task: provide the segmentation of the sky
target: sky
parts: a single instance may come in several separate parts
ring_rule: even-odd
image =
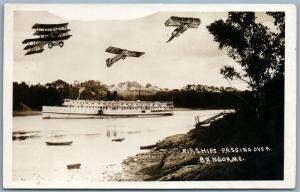
[[[97,80],[109,85],[127,81],[137,81],[143,85],[147,83],[168,89],[181,88],[188,84],[200,84],[212,86],[232,86],[239,89],[243,89],[247,87],[243,82],[235,81],[230,84],[220,75],[220,68],[225,65],[233,65],[239,70],[239,66],[226,54],[226,50],[219,50],[218,45],[205,27],[216,20],[227,18],[227,12],[142,12],[137,18],[132,13],[136,10],[122,10],[112,16],[107,18],[108,11],[80,9],[76,10],[62,10],[58,9],[47,11],[14,11],[14,63],[13,80],[19,82],[24,81],[30,84],[39,83],[43,84],[60,79],[70,83],[76,81]],[[60,23],[68,22],[72,37],[64,42],[63,48],[57,46],[50,49],[46,46],[43,53],[25,56],[23,40],[29,38],[34,38],[32,26],[36,23]],[[171,16],[196,17],[201,19],[201,25],[196,29],[189,29],[180,36],[166,43],[175,27],[165,27],[164,22]],[[110,68],[106,67],[106,59],[116,55],[104,52],[109,45],[126,49],[145,52],[143,56],[137,58],[129,57],[113,64]],[[262,12],[257,15],[259,21],[267,25],[272,25],[273,19]]]

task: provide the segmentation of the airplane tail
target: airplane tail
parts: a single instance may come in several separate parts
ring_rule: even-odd
[[[114,63],[122,58],[124,58],[123,54],[118,54],[120,55],[116,55],[116,56],[112,58],[108,58],[106,61],[107,68],[108,67],[109,67]]]
[[[168,40],[168,41],[165,42],[167,43],[174,39],[175,35],[172,35]]]
[[[111,67],[111,66],[113,63],[111,58],[107,58],[109,59],[106,59],[106,63],[107,67]]]

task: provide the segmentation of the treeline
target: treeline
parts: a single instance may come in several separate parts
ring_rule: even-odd
[[[251,92],[200,92],[193,90],[184,90],[173,90],[169,92],[159,92],[152,96],[151,99],[152,100],[164,101],[171,100],[174,102],[175,107],[199,108],[220,109],[230,108],[233,109],[241,108],[241,106],[245,105],[244,100],[240,98],[251,97]]]
[[[251,100],[252,96],[252,93],[248,91],[239,91],[239,90],[227,87],[226,88],[222,87],[217,87],[201,85],[188,85],[181,89],[176,89],[168,91],[160,91],[153,95],[149,96],[141,96],[141,100],[173,101],[176,108],[177,107],[198,108],[202,108],[219,109],[228,108],[237,109],[243,106],[247,105],[247,101]]]
[[[95,99],[97,100],[106,99],[107,87],[100,82],[91,80],[84,82],[75,82],[72,84],[68,84],[66,81],[58,80],[51,83],[48,83],[44,85],[39,84],[33,85],[29,85],[24,82],[19,83],[15,82],[13,84],[13,111],[23,110],[24,105],[29,107],[35,110],[41,110],[43,106],[50,106],[61,105],[64,99],[78,99],[76,98],[85,99]]]
[[[24,110],[24,106],[27,106],[32,109],[37,110],[41,110],[42,106],[50,106],[61,105],[64,99],[77,99],[100,100],[132,100],[134,97],[120,94],[115,91],[110,92],[108,86],[98,81],[74,82],[72,85],[61,80],[59,80],[43,85],[39,84],[33,85],[29,85],[24,82],[19,83],[15,82],[13,84],[13,110],[16,111]],[[176,107],[201,108],[238,108],[246,103],[243,101],[247,98],[251,98],[252,93],[246,91],[242,92],[232,88],[216,87],[200,85],[188,85],[181,89],[167,90],[144,94],[137,92],[134,98],[135,100],[160,101],[173,101]]]

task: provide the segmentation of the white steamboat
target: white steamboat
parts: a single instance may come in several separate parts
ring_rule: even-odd
[[[117,117],[135,117],[151,116],[173,115],[173,102],[146,101],[113,101],[91,100],[77,100],[65,99],[62,106],[43,106],[42,110],[43,114],[43,118],[94,118]]]

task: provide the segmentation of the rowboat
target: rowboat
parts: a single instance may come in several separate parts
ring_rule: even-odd
[[[50,142],[46,141],[47,146],[48,145],[55,146],[61,146],[70,145],[74,142],[73,141],[61,142]]]
[[[67,168],[70,169],[80,169],[81,164],[79,163],[75,164],[73,164],[67,165]]]
[[[115,139],[112,139],[112,141],[119,142],[123,141],[125,138],[119,138]]]
[[[141,151],[142,150],[153,149],[154,148],[158,145],[156,144],[152,144],[154,145],[140,146]]]

